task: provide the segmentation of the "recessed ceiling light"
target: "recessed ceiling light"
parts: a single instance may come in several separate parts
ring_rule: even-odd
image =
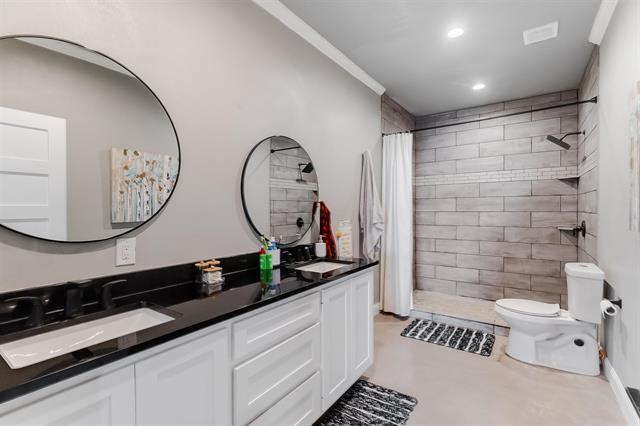
[[[447,34],[448,37],[451,38],[456,38],[464,34],[464,29],[460,28],[453,28],[455,29],[451,29]]]
[[[483,83],[477,83],[471,87],[473,88],[471,89],[476,90],[480,90],[485,88],[487,86]]]

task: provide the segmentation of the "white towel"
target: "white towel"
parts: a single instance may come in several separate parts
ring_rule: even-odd
[[[384,227],[384,217],[379,195],[376,185],[372,162],[371,153],[367,150],[363,154],[360,195],[360,204],[359,215],[362,250],[362,255],[368,260],[373,260],[377,258],[376,252],[380,250],[380,242]]]

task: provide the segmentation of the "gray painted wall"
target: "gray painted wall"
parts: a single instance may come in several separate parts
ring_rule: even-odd
[[[65,118],[67,126],[67,203],[68,237],[72,240],[91,240],[104,238],[121,233],[123,229],[132,226],[128,224],[111,225],[111,147],[134,148],[149,152],[178,156],[178,146],[170,123],[160,105],[149,91],[133,77],[66,55],[16,40],[1,40],[0,47],[2,62],[0,77],[0,105],[29,112]]]
[[[241,168],[252,145],[269,135],[284,134],[298,140],[313,158],[322,190],[322,197],[331,209],[333,220],[351,219],[355,227],[358,222],[358,193],[362,150],[374,150],[378,174],[380,157],[380,97],[249,1],[234,2],[140,2],[131,0],[96,4],[92,2],[36,2],[2,1],[0,5],[0,34],[28,33],[49,35],[72,40],[108,54],[128,66],[150,85],[163,102],[174,120],[181,141],[183,168],[176,192],[162,214],[137,232],[137,262],[136,266],[115,268],[115,241],[86,245],[50,244],[23,237],[6,230],[0,230],[0,291],[4,291],[73,279],[149,268],[257,250],[258,245],[244,219],[239,192]]]
[[[629,116],[631,112],[629,98],[640,77],[640,2],[633,0],[620,0],[600,47],[599,73],[599,138],[602,147],[599,151],[599,167],[600,190],[598,194],[598,259],[600,267],[605,271],[607,281],[615,288],[615,294],[623,299],[623,309],[617,317],[607,321],[607,348],[609,359],[626,386],[640,387],[640,369],[638,365],[640,358],[640,233],[629,231],[629,186],[630,182],[629,163]]]
[[[524,298],[566,304],[566,287],[563,264],[577,259],[576,240],[570,233],[558,231],[557,225],[575,225],[577,217],[576,165],[577,159],[577,140],[575,136],[564,139],[572,144],[572,150],[565,151],[544,139],[548,133],[554,135],[577,130],[577,108],[573,106],[540,112],[526,112],[532,109],[574,101],[578,93],[573,90],[416,118],[416,128],[467,121],[477,118],[489,118],[512,112],[525,112],[521,115],[418,132],[415,143],[415,239],[416,285],[419,289],[493,300],[504,298]]]
[[[271,142],[268,140],[261,143],[253,152],[248,162],[244,181],[245,201],[247,205],[247,209],[256,228],[263,233],[266,234],[270,228],[270,190]]]

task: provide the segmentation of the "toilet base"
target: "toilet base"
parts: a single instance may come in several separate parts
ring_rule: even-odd
[[[587,328],[571,333],[550,333],[535,335],[527,334],[511,328],[506,351],[510,357],[527,363],[585,375],[596,376],[600,374],[599,347],[596,337],[596,328],[593,324],[593,329]]]

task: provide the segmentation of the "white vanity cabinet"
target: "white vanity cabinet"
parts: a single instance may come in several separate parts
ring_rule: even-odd
[[[231,423],[231,382],[229,348],[229,330],[225,327],[135,363],[135,378],[136,424],[141,426],[154,425],[227,425]]]
[[[369,272],[344,281],[322,291],[322,325],[323,329],[322,356],[322,409],[327,410],[352,385],[373,362],[373,274]]]
[[[197,331],[0,405],[0,425],[140,425],[311,425],[348,389],[373,362],[373,272],[365,271],[264,307],[229,320]]]
[[[350,371],[352,383],[360,377],[373,363],[373,350],[374,346],[373,323],[373,273],[368,273],[356,277],[350,280],[351,303],[349,327],[350,333]]]
[[[91,425],[102,426],[131,425],[135,424],[135,394],[134,367],[131,365],[75,385],[66,389],[52,393],[22,406],[0,414],[0,425],[22,425],[39,426],[50,425],[83,426]]]
[[[351,307],[350,283],[344,282],[322,291],[322,382],[322,395],[323,401],[322,406],[324,411],[331,406],[349,387],[349,355],[350,349],[349,334],[349,323]]]

